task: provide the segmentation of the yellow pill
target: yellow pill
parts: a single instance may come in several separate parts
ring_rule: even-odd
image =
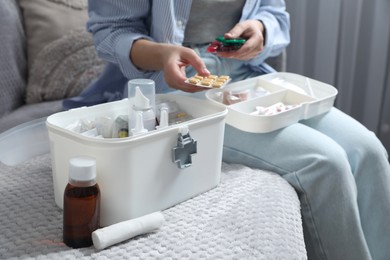
[[[196,78],[190,78],[188,81],[192,84],[197,84],[200,80]]]
[[[219,88],[222,87],[223,83],[221,82],[215,82],[211,85],[215,88]]]
[[[222,82],[223,83],[227,81],[227,80],[223,78],[220,78],[216,79],[216,82]]]
[[[203,80],[203,82],[202,80],[200,84],[204,86],[209,86],[212,84],[210,83],[212,82],[208,81]]]

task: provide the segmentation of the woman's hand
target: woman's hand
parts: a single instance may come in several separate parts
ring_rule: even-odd
[[[199,75],[204,76],[210,75],[210,72],[208,71],[200,57],[198,56],[194,50],[185,47],[172,45],[168,45],[165,50],[162,56],[162,61],[165,80],[170,87],[184,91],[189,92],[195,92],[204,91],[206,88],[197,87],[190,84],[184,83],[187,78],[185,71],[186,66],[192,66],[197,71]]]
[[[238,38],[242,38],[246,39],[245,44],[239,49],[235,51],[227,52],[218,52],[217,55],[221,57],[228,58],[232,58],[242,60],[248,60],[253,58],[260,54],[263,49],[264,45],[264,33],[265,29],[262,22],[258,20],[247,20],[239,23],[234,26],[229,32],[225,33],[224,37],[229,39]]]
[[[188,92],[197,92],[205,90],[205,88],[198,87],[184,82],[187,78],[185,71],[186,66],[193,66],[196,71],[202,76],[208,76],[210,74],[201,58],[192,49],[180,46],[170,44],[158,43],[143,39],[135,41],[131,50],[130,57],[134,65],[143,70],[163,70],[166,83],[172,88]]]

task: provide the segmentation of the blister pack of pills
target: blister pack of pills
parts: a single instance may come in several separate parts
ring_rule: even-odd
[[[236,51],[237,50],[247,41],[243,38],[227,39],[222,36],[219,36],[215,41],[211,42],[209,46],[207,47],[207,51],[211,53],[224,52]]]
[[[193,76],[184,81],[186,83],[197,86],[207,88],[223,88],[231,79],[229,76],[225,75],[218,76],[216,75],[210,75],[206,77],[201,76],[197,74]]]

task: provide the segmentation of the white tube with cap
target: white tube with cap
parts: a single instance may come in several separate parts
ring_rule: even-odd
[[[131,129],[131,132],[133,136],[145,133],[149,132],[148,131],[145,127],[144,129],[143,120],[143,112],[141,111],[136,111],[136,123],[135,128]]]
[[[162,104],[160,108],[160,116],[159,125],[155,127],[158,129],[164,128],[169,126],[169,114],[168,110],[169,110],[168,106],[166,104]]]
[[[150,214],[137,218],[126,221],[121,222],[99,229],[95,230],[92,234],[92,238],[95,249],[101,250],[112,245],[119,243],[136,236],[150,232],[161,227],[164,221],[164,215],[160,212],[155,212]]]

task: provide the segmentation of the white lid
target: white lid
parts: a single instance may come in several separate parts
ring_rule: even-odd
[[[69,178],[76,181],[91,181],[96,179],[96,160],[93,158],[85,156],[77,156],[79,157],[74,157],[69,160]]]

